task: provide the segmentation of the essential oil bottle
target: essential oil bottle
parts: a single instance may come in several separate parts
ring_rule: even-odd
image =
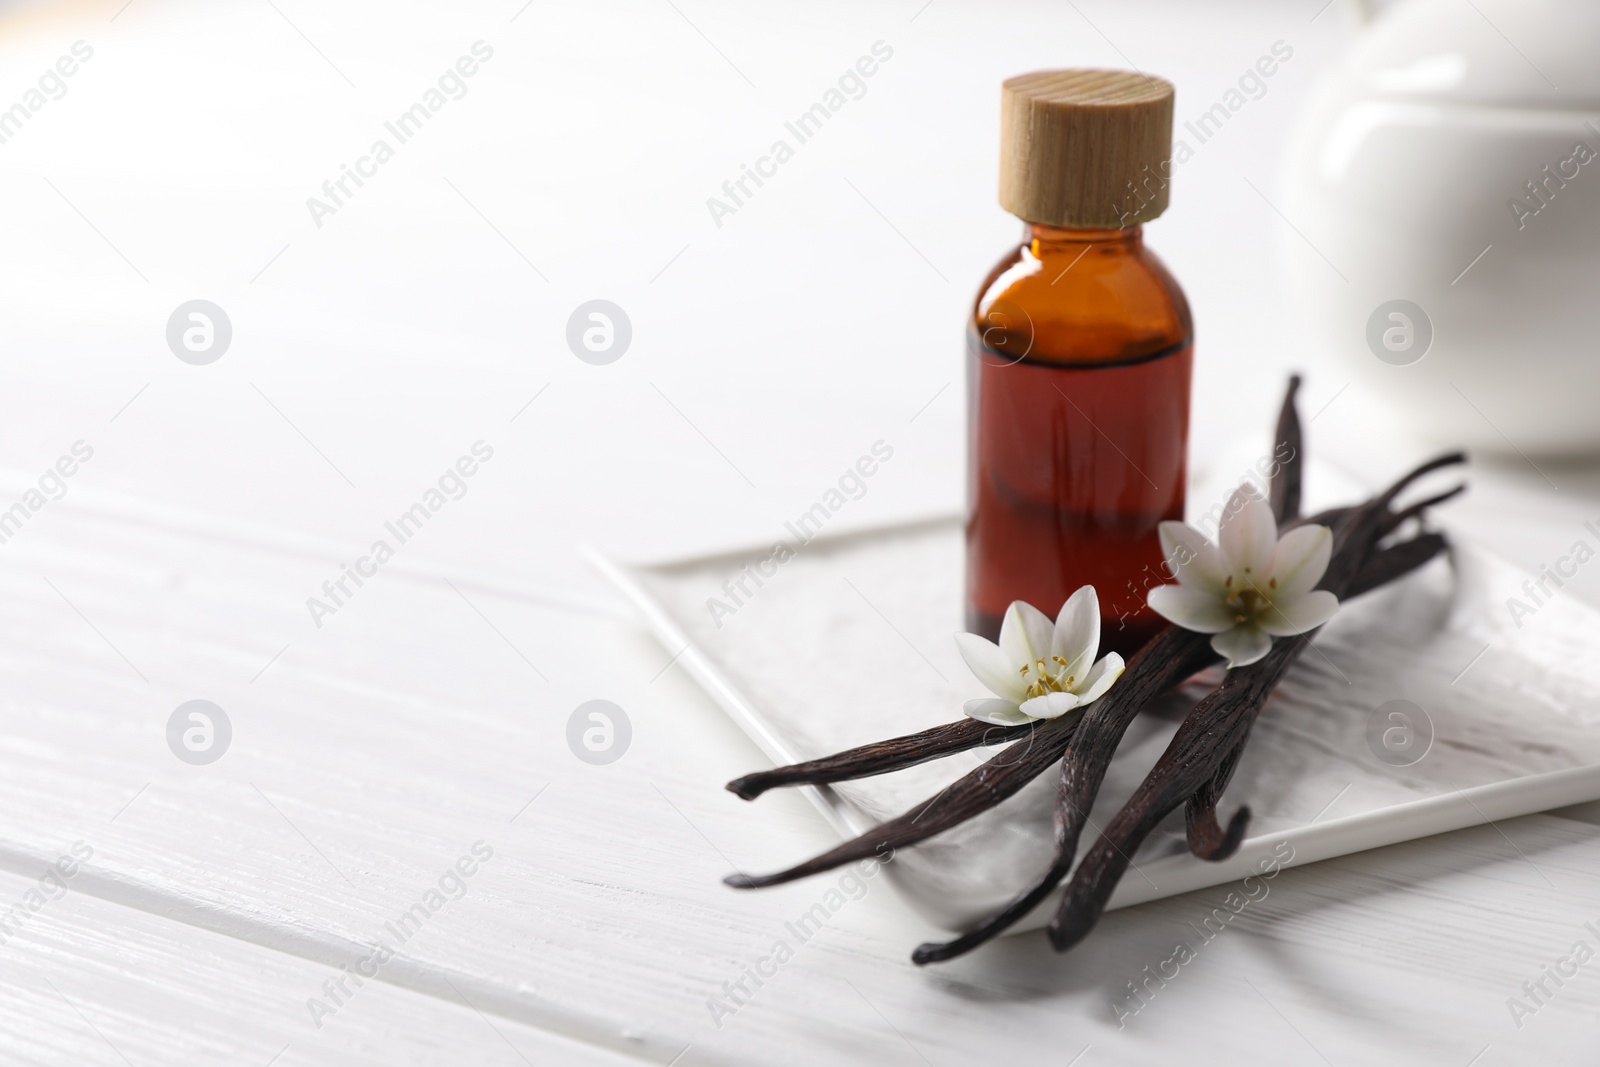
[[[1024,600],[1054,618],[1066,598],[1083,584],[1096,586],[1102,613],[1102,648],[1130,654],[1162,625],[1144,601],[1148,587],[1170,580],[1159,545],[1158,523],[1183,518],[1193,335],[1190,311],[1179,285],[1144,243],[1142,226],[1167,208],[1174,89],[1162,78],[1118,71],[1056,70],[1007,79],[1002,92],[1000,205],[1024,222],[1022,242],[998,262],[979,292],[968,325],[969,440],[966,605],[967,629],[994,639],[1009,603]]]

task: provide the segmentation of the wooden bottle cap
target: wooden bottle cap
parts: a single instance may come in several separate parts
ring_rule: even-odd
[[[1009,212],[1029,222],[1066,227],[1124,227],[1154,219],[1167,208],[1174,97],[1174,86],[1162,78],[1126,71],[1069,69],[1033,72],[1005,80],[1002,89],[1000,186],[999,203]]]

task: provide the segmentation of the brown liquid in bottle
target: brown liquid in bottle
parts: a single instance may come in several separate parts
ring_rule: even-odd
[[[1084,583],[1096,586],[1102,613],[1102,649],[1131,654],[1163,624],[1144,602],[1148,587],[1171,579],[1163,567],[1158,522],[1183,519],[1193,332],[1188,305],[1176,282],[1143,243],[1141,229],[1064,229],[1028,223],[1023,244],[996,266],[980,293],[968,330],[969,439],[966,610],[968,630],[994,639],[1009,603],[1024,600],[1054,618],[1066,598]]]

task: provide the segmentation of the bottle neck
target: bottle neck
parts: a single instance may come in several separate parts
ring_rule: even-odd
[[[1049,255],[1069,251],[1075,255],[1088,245],[1110,245],[1121,246],[1132,252],[1142,246],[1142,225],[1138,224],[1123,228],[1090,228],[1058,227],[1024,221],[1024,243],[1028,245],[1035,258],[1042,259]]]

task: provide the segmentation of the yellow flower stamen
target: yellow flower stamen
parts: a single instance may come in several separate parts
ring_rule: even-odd
[[[1046,661],[1041,659],[1030,665],[1023,665],[1020,673],[1026,676],[1031,667],[1036,668],[1035,680],[1028,685],[1026,692],[1028,698],[1043,696],[1050,692],[1070,692],[1076,678],[1072,675],[1063,675],[1063,671],[1059,669],[1053,674]],[[1068,664],[1062,656],[1053,655],[1049,658],[1063,670]]]
[[[1247,580],[1239,588],[1230,592],[1225,601],[1227,607],[1232,610],[1234,623],[1247,622],[1274,607],[1272,597],[1258,586]],[[1224,582],[1224,588],[1232,588],[1232,574]],[[1268,584],[1270,588],[1276,589],[1276,579],[1271,579]]]

